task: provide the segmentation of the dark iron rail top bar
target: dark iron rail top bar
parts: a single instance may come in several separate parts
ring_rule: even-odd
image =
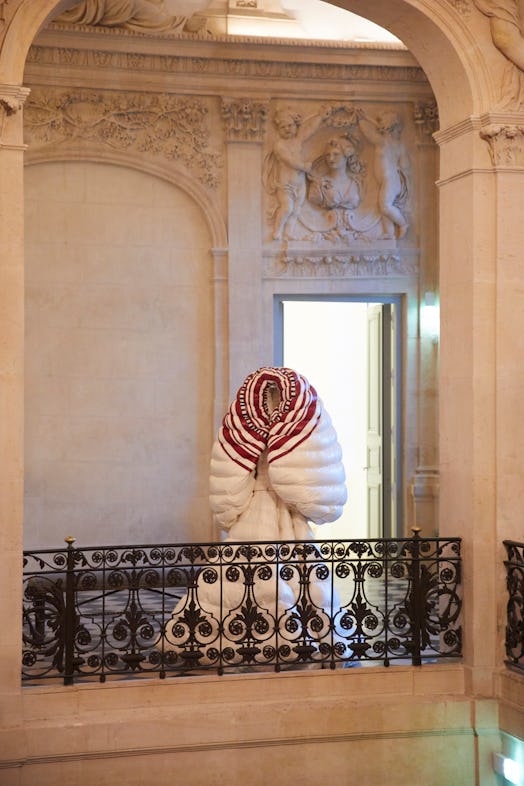
[[[24,552],[23,634],[22,679],[26,685],[61,679],[66,683],[148,675],[181,676],[191,673],[349,667],[357,665],[433,662],[462,656],[460,538],[422,538],[416,527],[411,538],[360,540],[226,542],[111,546],[77,548],[73,538],[66,538],[67,548]]]

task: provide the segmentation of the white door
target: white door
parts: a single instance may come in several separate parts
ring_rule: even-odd
[[[383,304],[369,304],[368,309],[367,351],[368,359],[367,402],[367,459],[366,470],[367,484],[368,538],[379,538],[383,536],[383,385]]]
[[[313,300],[281,297],[280,323],[276,326],[277,335],[275,363],[289,366],[304,374],[317,389],[333,421],[342,448],[348,484],[348,502],[341,518],[333,524],[323,525],[316,534],[320,538],[379,538],[396,536],[400,502],[397,498],[397,408],[399,399],[396,357],[395,321],[398,317],[398,305],[386,302]]]

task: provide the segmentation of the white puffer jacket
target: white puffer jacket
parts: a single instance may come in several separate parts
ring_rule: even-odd
[[[330,419],[314,389],[304,377],[287,368],[261,368],[246,378],[224,419],[212,449],[210,473],[210,504],[217,525],[227,532],[226,541],[236,542],[315,540],[308,521],[320,524],[334,521],[340,516],[346,500],[345,476],[340,447]],[[223,620],[226,631],[229,617],[234,619],[245,601],[246,588],[241,573],[231,580],[225,571],[220,582],[207,582],[199,576],[196,590],[197,602],[209,625],[201,643],[208,642],[212,648],[218,639],[219,620]],[[258,608],[283,622],[293,610],[302,590],[298,568],[292,568],[285,579],[276,580],[272,566],[270,580],[257,580],[251,590]],[[319,571],[310,570],[308,598],[317,608],[329,632],[329,619],[320,610],[338,606],[331,574],[319,579]],[[166,627],[166,649],[177,649],[184,642],[174,634],[175,626],[184,630],[188,599],[183,599],[173,611],[173,622]],[[280,646],[287,638],[281,626],[278,635],[261,636],[260,647]],[[242,663],[242,655],[235,655],[231,663]],[[328,632],[325,640],[332,638]]]
[[[329,416],[313,388],[304,377],[289,369],[281,368],[261,368],[246,379],[227,413],[212,449],[210,479],[210,503],[217,525],[231,534],[231,529],[252,503],[257,465],[267,457],[269,486],[289,509],[318,525],[334,521],[340,516],[347,497],[341,449]],[[257,531],[241,532],[235,527],[237,538],[241,540],[263,539]]]

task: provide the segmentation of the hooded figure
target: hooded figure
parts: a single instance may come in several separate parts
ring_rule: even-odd
[[[261,368],[247,377],[226,414],[212,449],[210,471],[210,503],[215,522],[226,533],[225,542],[254,544],[248,556],[239,546],[227,569],[206,565],[190,580],[189,593],[176,607],[166,632],[167,649],[186,647],[182,657],[208,663],[221,658],[230,663],[261,663],[274,658],[277,651],[289,656],[293,644],[305,646],[311,623],[320,635],[317,640],[333,641],[329,617],[335,598],[332,577],[319,556],[301,562],[295,558],[277,568],[262,550],[257,556],[257,541],[270,542],[285,541],[292,546],[295,540],[315,541],[309,522],[320,524],[334,521],[341,515],[346,499],[345,477],[340,446],[330,419],[314,389],[303,376],[288,368]]]

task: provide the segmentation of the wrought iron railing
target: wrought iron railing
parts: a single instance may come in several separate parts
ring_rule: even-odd
[[[115,676],[184,675],[189,673],[339,667],[359,665],[403,663],[414,664],[461,656],[461,571],[460,538],[421,538],[415,529],[413,538],[354,541],[217,543],[76,548],[71,537],[66,549],[24,552],[23,652],[23,681],[62,679],[66,685],[79,680],[104,680]]]
[[[504,562],[506,569],[506,583],[508,594],[505,641],[506,661],[507,665],[524,671],[524,547],[524,543],[507,540],[503,542],[508,556]]]

